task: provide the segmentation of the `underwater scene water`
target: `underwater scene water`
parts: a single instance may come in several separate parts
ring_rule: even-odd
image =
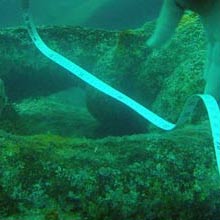
[[[204,1],[199,6],[197,1],[147,0],[98,0],[70,1],[46,0],[30,1],[0,0],[0,172],[0,220],[190,220],[218,220],[220,215],[220,114],[219,110],[220,92],[220,27],[216,20],[220,20],[220,0]],[[177,122],[177,128],[173,130],[173,126]]]

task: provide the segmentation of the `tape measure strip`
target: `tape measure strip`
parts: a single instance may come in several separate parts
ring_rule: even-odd
[[[189,98],[186,102],[182,112],[176,124],[167,121],[135,101],[124,94],[105,83],[82,68],[58,53],[48,47],[43,41],[39,35],[30,15],[27,7],[23,7],[23,14],[27,29],[32,40],[36,47],[47,57],[54,62],[66,69],[71,73],[84,81],[98,90],[111,97],[119,101],[129,107],[150,122],[161,129],[168,131],[172,130],[187,120],[194,110],[200,98],[203,102],[207,110],[211,127],[212,134],[217,164],[218,169],[220,174],[220,111],[218,105],[216,101],[212,96],[208,95],[194,95]]]

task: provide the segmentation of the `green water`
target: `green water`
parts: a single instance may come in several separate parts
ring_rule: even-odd
[[[158,15],[162,0],[154,0],[149,1],[143,0],[124,0],[120,1],[112,0],[90,0],[78,1],[67,0],[63,1],[55,0],[39,0],[37,1],[32,1],[32,10],[35,16],[37,23],[42,24],[64,24],[86,26],[99,28],[112,29],[123,29],[128,28],[137,27],[141,25],[148,20],[155,19]],[[15,0],[1,0],[0,3],[1,12],[0,17],[0,27],[10,26],[14,26],[22,24],[21,15],[19,8],[19,1]]]
[[[0,2],[1,17],[0,43],[0,136],[0,220],[187,220],[217,220],[220,215],[220,190],[219,179],[209,122],[204,107],[200,102],[191,119],[184,125],[172,132],[163,132],[147,122],[123,105],[92,88],[43,56],[33,45],[22,22],[18,3],[9,0]],[[198,16],[188,12],[180,22],[179,27],[172,39],[166,46],[153,51],[146,47],[146,43],[155,28],[155,20],[160,6],[159,2],[137,1],[75,1],[57,2],[58,8],[53,0],[49,1],[33,1],[32,10],[37,24],[46,24],[39,26],[39,32],[47,45],[92,73],[99,78],[133,98],[165,119],[175,122],[187,98],[193,94],[203,92],[205,84],[203,76],[207,46],[204,31]]]

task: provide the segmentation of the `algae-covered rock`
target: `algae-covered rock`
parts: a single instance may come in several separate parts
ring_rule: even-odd
[[[22,28],[0,29],[0,76],[5,83],[8,97],[13,100],[20,100],[31,96],[33,97],[46,95],[81,84],[80,82],[76,77],[72,77],[70,73],[43,56],[35,47],[31,41],[26,29]],[[115,37],[115,33],[111,32],[94,30],[76,27],[42,27],[39,31],[46,43],[53,49],[62,54],[76,63],[91,71],[94,64],[103,54],[107,50],[111,47]]]
[[[150,36],[150,32],[153,27],[151,23],[147,26],[149,27],[149,32],[145,32],[143,29],[133,30],[125,30],[118,33],[117,44],[98,61],[94,67],[94,71],[97,76],[115,88],[143,104],[149,105],[151,101],[144,96],[148,91],[143,92],[140,88],[139,83],[139,76],[141,71],[142,65],[149,55],[150,51],[147,50],[144,45],[145,40]],[[131,110],[111,98],[100,93],[94,90],[88,89],[87,101],[88,109],[101,123],[100,129],[103,134],[107,133],[113,135],[119,135],[137,133],[142,133],[147,131],[147,123],[143,120]],[[102,108],[96,108],[101,105],[102,103]]]
[[[198,93],[203,93],[205,83],[203,77],[203,71],[205,63],[206,57],[206,44],[205,35],[202,26],[198,17],[191,13],[183,17],[176,34],[173,39],[167,47],[161,50],[167,52],[166,57],[162,54],[158,53],[158,54],[155,60],[155,64],[150,67],[151,69],[157,68],[156,65],[162,69],[163,67],[167,70],[161,75],[165,74],[165,76],[161,82],[161,87],[153,104],[152,109],[159,114],[164,117],[170,120],[174,121],[178,118],[180,111],[181,111],[186,100],[188,98],[192,95]]]
[[[35,218],[44,219],[44,216],[55,215],[65,219],[75,219],[76,215],[79,219],[102,220],[122,219],[126,220],[159,219],[170,219],[192,220],[217,219],[220,214],[220,191],[219,178],[208,122],[201,125],[182,128],[170,133],[154,133],[147,135],[126,136],[119,138],[113,137],[97,140],[67,138],[51,135],[42,135],[26,137],[14,136],[1,132],[0,137],[0,174],[0,192],[2,196],[0,200],[0,214],[3,219],[31,219]]]
[[[153,23],[147,23],[142,29],[136,30],[124,31],[119,33],[118,42],[115,48],[107,52],[105,56],[96,64],[94,71],[113,86],[138,101],[142,104],[170,120],[176,120],[182,107],[187,97],[193,94],[202,92],[204,86],[203,73],[203,69],[205,58],[205,52],[206,48],[204,34],[198,17],[190,13],[184,16],[177,31],[172,40],[166,47],[152,51],[150,51],[145,47],[143,42],[150,36],[153,29]],[[122,124],[126,125],[127,121],[132,122],[126,127],[130,129],[121,128],[121,133],[129,133],[142,132],[146,131],[147,124],[137,117],[133,118],[131,113],[110,98],[94,91],[89,93],[87,99],[89,110],[103,125],[107,125],[114,130]],[[103,103],[102,109],[96,107]]]
[[[201,93],[204,87],[203,70],[206,48],[204,34],[198,17],[191,13],[184,16],[175,35],[170,43],[166,47],[152,51],[145,47],[145,43],[152,33],[155,23],[153,22],[146,23],[143,28],[135,30],[112,31],[95,30],[77,27],[46,27],[40,29],[40,33],[50,47],[56,50],[112,86],[164,117],[170,120],[176,120],[183,105],[187,97],[195,93]],[[90,87],[86,87],[82,82],[45,58],[40,54],[30,41],[24,28],[1,30],[0,35],[1,39],[0,46],[2,52],[0,56],[0,76],[4,79],[8,96],[13,100],[51,94],[52,92],[59,91],[74,85],[80,86],[87,91],[87,106],[88,110],[99,122],[100,126],[98,130],[99,135],[118,135],[147,132],[148,127],[148,123],[138,116],[131,110],[109,97]]]
[[[100,60],[95,67],[95,72],[116,88],[128,95],[167,119],[173,121],[177,119],[186,99],[193,94],[203,92],[204,83],[203,76],[203,72],[205,57],[206,43],[203,30],[198,17],[191,13],[187,13],[183,18],[176,33],[171,41],[165,47],[151,51],[144,45],[145,40],[151,35],[154,23],[147,23],[142,29],[120,32],[118,38],[118,43],[115,48]],[[103,128],[107,125],[114,130],[119,127],[122,130],[117,134],[142,132],[146,132],[147,124],[141,119],[137,117],[133,117],[129,110],[112,101],[111,99],[94,91],[89,93],[88,98],[88,106],[90,111],[101,123]],[[129,121],[128,129],[124,128]],[[103,103],[102,108],[96,107]],[[120,124],[126,125],[121,127]]]
[[[16,104],[16,109],[26,129],[26,130],[22,133],[26,135],[41,134],[45,133],[50,134],[66,136],[83,137],[94,137],[95,129],[97,125],[96,121],[87,110],[85,103],[84,93],[81,89],[77,88],[72,88],[51,95],[46,97],[31,98],[23,100],[22,102]]]

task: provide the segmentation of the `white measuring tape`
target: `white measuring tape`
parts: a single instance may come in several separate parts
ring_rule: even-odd
[[[47,57],[54,62],[66,69],[71,73],[103,93],[119,101],[129,107],[150,122],[161,129],[168,131],[172,130],[187,120],[194,110],[200,98],[202,100],[207,110],[211,127],[212,134],[215,152],[216,156],[217,166],[220,174],[220,111],[218,105],[216,101],[213,97],[209,95],[199,94],[191,96],[186,102],[182,112],[176,124],[167,121],[135,101],[124,94],[105,83],[93,75],[74,63],[58,53],[48,47],[43,41],[39,35],[30,15],[29,10],[29,0],[23,0],[22,4],[24,20],[31,38],[36,47]]]

